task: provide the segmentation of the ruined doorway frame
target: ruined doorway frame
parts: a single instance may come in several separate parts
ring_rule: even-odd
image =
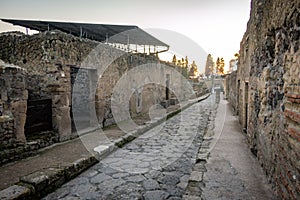
[[[89,89],[88,93],[88,97],[87,95],[89,101],[87,102],[89,110],[88,109],[89,114],[89,117],[87,121],[83,121],[83,123],[86,123],[87,128],[97,125],[94,118],[94,115],[92,114],[93,110],[94,105],[95,107],[96,98],[94,93],[97,88],[94,84],[97,83],[96,78],[98,77],[94,77],[97,75],[97,69],[89,68],[85,68],[79,67],[75,65],[69,65],[70,69],[70,74],[71,94],[70,112],[71,124],[71,132],[74,133],[79,131],[81,130],[76,130],[76,128],[73,115],[73,104],[72,100],[73,96],[73,87],[77,76],[80,71],[82,74],[82,70],[86,71],[88,83],[87,81],[86,85],[87,84]],[[75,72],[76,76],[73,75]]]

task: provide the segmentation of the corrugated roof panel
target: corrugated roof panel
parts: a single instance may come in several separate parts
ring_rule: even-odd
[[[43,32],[44,31],[57,29],[57,30],[80,37],[80,36],[101,42],[105,41],[108,37],[108,42],[126,44],[130,43],[128,44],[147,45],[169,47],[169,46],[148,33],[141,29],[137,26],[129,25],[121,25],[99,24],[80,23],[64,22],[43,21],[27,20],[3,19],[0,19],[4,22],[7,22],[12,24],[21,26],[29,28],[35,30]]]

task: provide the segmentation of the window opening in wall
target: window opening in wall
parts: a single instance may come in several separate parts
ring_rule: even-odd
[[[166,100],[169,100],[169,96],[170,90],[169,92],[170,82],[170,74],[166,74]]]
[[[138,91],[136,91],[136,107],[137,113],[140,113],[141,112],[142,104],[142,92]]]

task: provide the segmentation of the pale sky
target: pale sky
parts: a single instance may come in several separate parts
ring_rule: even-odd
[[[246,28],[250,13],[250,0],[184,0],[154,0],[150,1],[140,0],[73,0],[0,0],[0,18],[58,21],[81,22],[92,23],[115,24],[136,25],[144,29],[165,29],[176,32],[193,42],[203,49],[206,53],[210,53],[214,58],[221,57],[225,57],[225,64],[228,65],[229,60],[235,57],[233,55],[239,51],[241,41]],[[15,30],[21,30],[6,23],[0,22],[0,32]],[[195,58],[197,64],[201,71],[203,71],[203,56],[203,52],[199,52],[199,58]],[[167,43],[158,35],[154,35],[159,39]],[[190,54],[182,50],[181,54]],[[194,60],[193,56],[186,55]],[[192,53],[197,55],[197,51]]]

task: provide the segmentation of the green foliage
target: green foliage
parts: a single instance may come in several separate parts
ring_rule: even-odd
[[[192,77],[196,76],[198,73],[198,68],[194,60],[193,63],[192,62],[191,67],[189,71],[189,76]]]
[[[225,61],[224,61],[223,57],[219,58],[218,56],[216,63],[216,66],[217,74],[224,74]]]

